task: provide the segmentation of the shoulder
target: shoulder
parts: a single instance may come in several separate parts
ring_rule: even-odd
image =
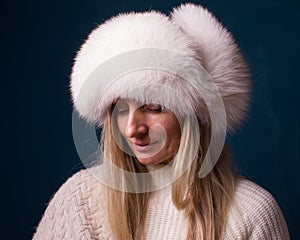
[[[89,170],[81,170],[68,179],[58,190],[51,199],[37,228],[33,239],[74,239],[74,236],[80,236],[80,239],[94,239],[95,232],[99,233],[104,231],[102,227],[104,223],[103,203],[104,204],[103,198],[103,186],[93,175]]]
[[[93,173],[93,169],[85,169],[76,173],[72,176],[60,187],[51,200],[50,203],[54,204],[60,206],[58,207],[72,208],[72,211],[77,208],[82,209],[84,206],[88,209],[94,209],[99,207],[98,205],[104,203],[103,191],[104,187],[102,183],[95,177]]]
[[[89,169],[84,169],[74,174],[74,175],[67,179],[67,181],[63,184],[62,185],[56,194],[60,192],[65,193],[63,192],[73,193],[75,194],[81,192],[84,196],[86,193],[90,193],[98,188],[103,187],[99,180],[94,176],[93,172]]]
[[[250,237],[262,239],[289,239],[289,236],[287,228],[283,215],[277,202],[270,192],[269,192],[260,186],[246,179],[240,179],[237,183],[233,202],[229,214],[229,228],[239,228],[234,231],[238,231],[245,235],[244,237]]]
[[[67,203],[73,202],[75,197],[76,197],[77,200],[81,199],[85,199],[92,196],[98,192],[99,192],[98,189],[102,187],[102,185],[93,175],[88,169],[83,169],[85,170],[81,170],[70,177],[64,182],[53,196],[50,202],[54,202],[62,204],[62,202]]]
[[[235,193],[235,200],[236,204],[243,205],[247,206],[255,211],[259,211],[261,207],[265,208],[266,207],[268,208],[272,206],[277,205],[277,203],[275,199],[270,192],[269,192],[260,186],[253,182],[249,180],[244,179],[240,179],[237,183]]]

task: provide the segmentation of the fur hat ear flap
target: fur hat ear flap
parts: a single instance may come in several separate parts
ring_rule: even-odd
[[[218,89],[223,100],[227,117],[227,126],[229,131],[233,131],[242,121],[245,118],[249,103],[250,95],[250,83],[248,67],[239,49],[232,36],[210,12],[201,6],[192,4],[184,4],[179,7],[174,9],[171,15],[171,21],[181,28],[184,33],[194,42],[197,51],[201,60],[202,65],[212,78]]]

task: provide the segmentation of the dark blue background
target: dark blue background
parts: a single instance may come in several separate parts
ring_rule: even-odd
[[[173,6],[177,6],[181,1],[141,1],[137,0],[123,1],[72,1],[68,0],[28,1],[19,1],[1,2],[1,97],[1,177],[3,186],[1,190],[1,239],[30,239],[49,199],[64,181],[82,167],[73,142],[71,124],[72,107],[68,88],[70,71],[75,53],[89,32],[98,24],[119,12],[155,9],[168,13]],[[237,133],[229,138],[237,163],[243,174],[267,189],[275,196],[286,218],[292,239],[300,239],[300,217],[299,204],[300,200],[299,177],[300,164],[299,145],[299,70],[299,2],[295,0],[254,0],[250,1],[230,0],[192,1],[201,3],[212,11],[218,18],[234,35],[251,67],[253,79],[253,99],[248,121]]]

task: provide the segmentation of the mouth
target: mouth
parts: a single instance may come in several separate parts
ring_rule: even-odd
[[[158,142],[159,141],[154,141],[152,142],[132,142],[132,145],[134,149],[138,152],[145,153],[145,152],[149,152],[153,151],[156,146],[156,145]]]

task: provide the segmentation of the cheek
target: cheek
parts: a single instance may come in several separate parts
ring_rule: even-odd
[[[163,124],[165,125],[163,125],[167,135],[167,140],[168,144],[169,144],[173,147],[175,146],[173,145],[178,145],[180,141],[181,135],[181,129],[179,124],[176,118],[173,118],[168,121]]]
[[[180,143],[181,135],[180,127],[179,130],[176,125],[176,128],[169,129],[171,130],[169,131],[168,132],[168,140],[171,144],[172,146],[177,145]]]
[[[117,131],[119,131],[122,136],[124,137],[125,135],[126,128],[127,124],[127,120],[124,118],[118,118],[116,119]]]

